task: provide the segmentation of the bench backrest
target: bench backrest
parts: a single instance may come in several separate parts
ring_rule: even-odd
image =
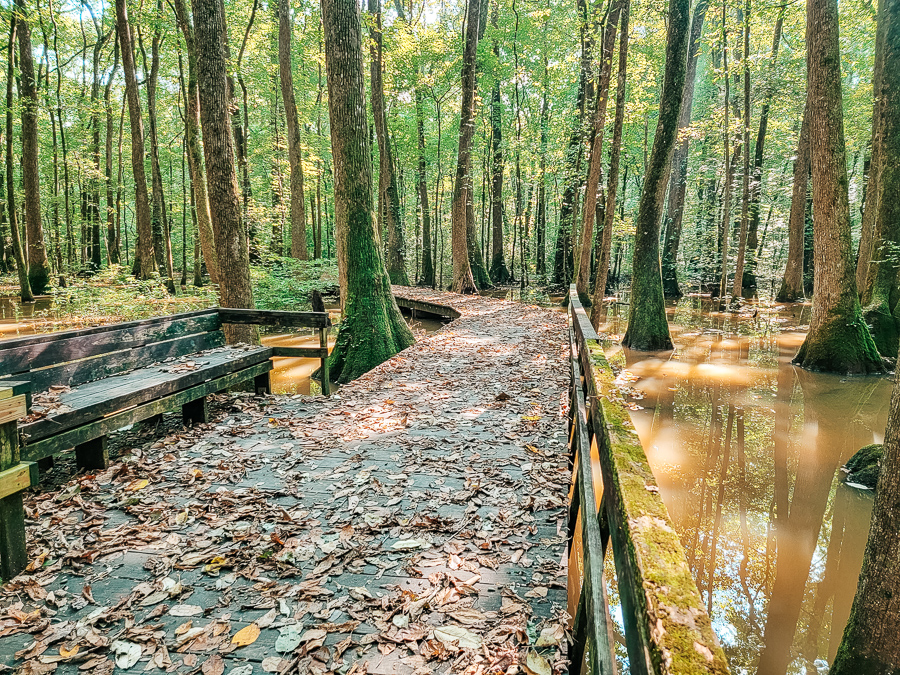
[[[113,375],[169,358],[182,356],[225,344],[217,307],[192,312],[91,328],[65,331],[0,341],[0,383],[5,379],[30,381],[32,393],[48,390],[52,385],[73,386]]]

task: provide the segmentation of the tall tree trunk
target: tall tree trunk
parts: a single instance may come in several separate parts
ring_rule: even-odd
[[[733,283],[733,297],[738,298],[744,297],[743,281],[748,238],[749,222],[750,188],[750,164],[749,159],[750,151],[749,138],[750,116],[750,81],[749,68],[750,0],[746,0],[743,15],[744,28],[743,35],[742,67],[743,73],[743,104],[742,143],[744,151],[743,158],[742,181],[742,198],[741,217],[735,273]]]
[[[405,239],[400,212],[400,200],[390,135],[388,131],[384,94],[383,73],[382,17],[380,0],[369,0],[368,9],[372,17],[372,26],[370,32],[370,66],[372,111],[379,152],[379,208],[387,229],[386,254],[386,268],[392,284],[410,286],[405,259]]]
[[[862,316],[855,280],[855,271],[851,255],[850,219],[846,159],[843,124],[837,0],[809,0],[807,11],[807,68],[814,220],[815,289],[810,329],[793,363],[809,369],[841,373],[883,372],[884,366]]]
[[[155,265],[152,226],[144,160],[144,134],[140,102],[136,78],[132,37],[128,16],[126,0],[116,0],[116,25],[122,57],[123,70],[125,79],[131,130],[132,168],[135,187],[135,216],[137,224],[137,243],[135,251],[137,274],[141,279],[149,279],[153,274]]]
[[[294,90],[292,72],[291,41],[292,25],[288,0],[278,0],[278,17],[279,21],[278,42],[280,84],[285,111],[290,172],[291,255],[294,259],[308,260],[305,203],[305,192],[300,127]]]
[[[15,80],[15,52],[16,36],[19,23],[15,13],[10,13],[10,29],[7,53],[6,116],[6,141],[5,146],[6,168],[6,205],[8,209],[13,253],[20,287],[20,297],[23,302],[32,302],[34,298],[28,274],[28,267],[18,222],[15,193],[13,139],[13,112],[14,108],[13,87]]]
[[[112,86],[119,63],[119,48],[118,39],[115,37],[114,60],[112,71],[108,74],[104,94],[105,130],[105,157],[104,170],[106,207],[107,239],[108,260],[110,264],[119,264],[121,260],[119,248],[119,242],[116,234],[115,219],[116,215],[115,192],[113,180],[113,152],[114,118],[111,97]]]
[[[169,222],[165,199],[159,155],[157,108],[157,88],[160,63],[161,7],[161,0],[157,0],[157,19],[151,40],[151,57],[149,69],[144,58],[144,69],[148,74],[146,86],[150,143],[151,177],[151,220],[154,242],[155,256],[160,275],[165,277],[170,292],[174,293],[174,273]]]
[[[632,349],[643,350],[672,349],[665,310],[659,254],[659,236],[661,213],[667,185],[668,171],[676,138],[686,74],[686,57],[690,17],[690,0],[670,0],[669,7],[665,72],[659,111],[659,119],[641,195],[635,227],[636,228],[630,310],[627,330],[622,344]]]
[[[872,83],[873,87],[873,121],[870,162],[865,191],[865,201],[863,209],[856,273],[857,288],[863,299],[863,304],[867,304],[870,293],[868,286],[869,281],[874,279],[869,270],[870,263],[874,258],[874,236],[881,182],[881,170],[883,165],[882,148],[883,137],[880,129],[881,119],[879,112],[880,101],[877,92],[882,91],[883,61],[879,55],[884,53],[885,23],[882,19],[883,6],[879,2],[876,21],[875,58]]]
[[[593,90],[591,73],[593,57],[593,40],[592,25],[586,0],[576,0],[580,17],[581,43],[581,65],[572,126],[566,151],[563,192],[559,208],[559,223],[554,251],[554,260],[552,282],[559,285],[566,285],[571,281],[574,270],[573,244],[574,240],[574,222],[582,178],[581,164],[587,117],[590,109],[591,94]]]
[[[686,78],[679,123],[679,143],[673,155],[670,177],[662,260],[662,273],[665,298],[678,298],[682,296],[677,274],[677,258],[682,230],[687,182],[689,136],[685,131],[690,125],[702,31],[709,0],[698,0],[693,13],[688,51]]]
[[[111,33],[103,34],[101,26],[94,17],[93,12],[89,8],[96,32],[96,39],[93,50],[91,87],[90,92],[90,115],[88,121],[89,142],[88,151],[91,167],[86,183],[85,208],[87,217],[88,251],[88,261],[93,270],[99,270],[102,264],[100,197],[101,154],[100,149],[102,108],[99,101],[101,84],[100,63],[102,51]]]
[[[722,18],[724,101],[723,163],[725,174],[723,193],[723,199],[722,216],[719,231],[720,271],[720,281],[718,295],[724,300],[726,296],[728,269],[728,255],[731,236],[731,200],[734,178],[734,163],[737,158],[737,153],[729,159],[731,144],[730,112],[731,108],[729,64],[728,57],[727,0],[722,1]]]
[[[27,240],[28,275],[32,291],[36,294],[43,294],[49,288],[50,266],[46,251],[41,216],[38,123],[38,99],[31,39],[27,18],[28,10],[24,0],[16,0],[16,24],[19,46],[20,96],[22,108],[21,115],[22,155],[21,162],[25,201],[25,225]]]
[[[891,189],[885,190],[885,178],[894,170],[887,163],[896,160],[898,155],[890,157],[888,146],[892,139],[886,136],[885,124],[891,124],[890,115],[894,113],[885,108],[891,100],[890,82],[893,74],[884,72],[891,64],[885,62],[889,49],[884,34],[887,30],[891,19],[884,17],[888,2],[882,1],[879,8],[878,31],[880,38],[876,38],[875,71],[878,89],[874,91],[875,104],[873,118],[873,160],[877,156],[878,167],[874,160],[870,166],[870,180],[867,187],[867,200],[865,212],[874,211],[874,222],[869,245],[871,259],[868,266],[865,284],[861,291],[861,301],[864,306],[863,314],[879,352],[885,357],[894,358],[897,354],[900,337],[900,328],[893,311],[900,292],[898,288],[898,255],[900,251],[900,220],[881,218],[882,201],[886,195],[888,200],[894,199]],[[873,175],[878,177],[871,181]]]
[[[253,301],[249,269],[249,255],[247,233],[241,221],[241,205],[235,161],[235,148],[229,113],[232,99],[227,79],[228,56],[227,49],[228,41],[223,0],[192,0],[195,21],[198,85],[204,152],[206,163],[212,221],[216,241],[219,266],[219,286],[220,304],[225,307],[253,308]],[[225,325],[226,340],[230,343],[255,341],[255,331],[248,325]]]
[[[796,158],[794,162],[792,198],[788,229],[789,230],[788,257],[781,287],[776,297],[777,302],[793,302],[804,296],[803,281],[804,242],[809,171],[810,162],[809,127],[808,106],[805,105]]]
[[[601,44],[601,61],[594,108],[593,124],[588,176],[585,191],[580,251],[575,279],[578,294],[584,304],[589,304],[588,290],[594,226],[598,211],[598,193],[602,174],[603,146],[609,88],[615,39],[621,10],[621,1],[615,1],[607,17]]]
[[[467,206],[471,199],[469,174],[470,158],[474,130],[475,112],[476,57],[479,38],[478,19],[482,0],[467,0],[465,43],[461,75],[462,96],[457,167],[454,182],[451,216],[451,232],[453,267],[453,280],[450,289],[458,293],[473,293],[477,291],[470,264],[467,240]]]
[[[402,316],[391,293],[390,282],[381,254],[373,213],[372,164],[368,145],[362,55],[362,28],[356,0],[323,0],[322,4],[331,130],[331,142],[335,176],[335,216],[338,263],[346,275],[346,291],[343,296],[344,316],[330,362],[333,379],[340,382],[353,380],[414,343],[414,337]]]
[[[421,88],[416,87],[415,92],[417,132],[418,163],[417,172],[417,185],[422,221],[422,272],[419,282],[421,286],[431,287],[435,286],[435,273],[432,252],[432,242],[431,219],[427,186],[424,119]]]
[[[546,187],[547,131],[549,120],[548,89],[549,85],[548,59],[545,55],[543,64],[542,99],[540,118],[540,158],[536,214],[535,218],[536,240],[536,273],[543,282],[546,276],[546,239],[547,229],[546,206]]]
[[[200,133],[200,117],[197,76],[197,55],[193,28],[187,9],[185,0],[173,0],[177,20],[185,40],[188,63],[188,72],[187,87],[181,87],[185,93],[185,133],[188,157],[188,165],[192,187],[193,201],[201,250],[206,264],[207,270],[213,283],[218,283],[218,264],[215,238],[211,218]]]
[[[502,143],[501,103],[500,78],[495,76],[492,90],[490,115],[492,163],[491,190],[491,254],[490,276],[493,282],[499,284],[509,283],[511,276],[504,257],[503,226],[503,187],[504,159]],[[494,2],[491,12],[491,22],[494,29],[498,29],[499,11],[498,2]],[[493,53],[498,66],[500,62],[500,51],[498,39],[493,40]]]
[[[612,233],[614,225],[625,110],[626,94],[627,61],[629,40],[630,0],[621,0],[620,35],[615,117],[605,206],[603,212],[604,219],[602,231],[599,235],[601,240],[599,250],[592,301],[592,310],[591,319],[595,329],[598,329],[606,310],[602,300],[605,296],[610,264]]]
[[[900,668],[900,643],[897,639],[897,627],[900,623],[900,541],[896,534],[900,528],[900,378],[894,385],[870,530],[863,564],[853,605],[840,647],[830,671],[834,675],[861,673],[879,675],[897,672]],[[883,74],[875,93],[880,102],[883,159],[877,217],[879,222],[894,223],[900,221],[900,143],[900,0],[880,0],[879,24],[884,30],[882,60]]]
[[[744,292],[754,296],[757,290],[757,280],[756,273],[758,250],[760,246],[758,238],[758,231],[760,220],[760,206],[762,187],[762,171],[764,156],[764,150],[772,98],[774,93],[772,79],[781,41],[785,8],[781,7],[775,24],[768,68],[768,79],[765,85],[765,96],[761,110],[758,130],[756,138],[750,184],[749,218],[747,243],[748,249],[743,279]]]

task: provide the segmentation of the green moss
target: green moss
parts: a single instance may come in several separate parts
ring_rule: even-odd
[[[605,486],[614,497],[619,522],[626,525],[619,538],[625,545],[614,543],[621,594],[628,595],[639,616],[639,624],[658,672],[685,673],[728,673],[727,660],[715,636],[692,575],[679,536],[673,527],[645,453],[626,409],[617,395],[612,371],[599,344],[589,340],[588,345],[593,388],[598,397],[602,418],[595,420],[595,431],[608,439],[600,444],[601,462],[613,484]],[[640,584],[629,584],[623,569],[631,570],[639,575]]]
[[[844,311],[834,311],[824,318],[821,323],[808,333],[793,363],[809,370],[847,374],[867,374],[884,372],[885,365],[863,319],[861,309],[858,302],[854,301],[851,307]]]
[[[880,464],[883,453],[883,444],[870,444],[862,448],[853,455],[844,467],[848,472],[847,480],[874,489],[877,483],[880,472]]]
[[[888,302],[883,297],[878,297],[863,310],[863,316],[876,347],[882,356],[890,358],[896,357],[900,343],[900,331],[898,331],[897,321],[891,313]]]

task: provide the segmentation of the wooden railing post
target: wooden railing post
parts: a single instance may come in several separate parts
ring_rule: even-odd
[[[330,394],[330,378],[328,362],[328,341],[329,327],[319,328],[320,349],[323,355],[320,360],[321,367],[320,373],[322,393],[328,397]]]
[[[14,395],[14,389],[8,386],[0,388],[0,577],[5,581],[15,576],[27,566],[24,513],[22,491],[32,484],[32,467],[36,473],[36,466],[21,463],[17,426],[17,420],[26,415],[26,394]]]

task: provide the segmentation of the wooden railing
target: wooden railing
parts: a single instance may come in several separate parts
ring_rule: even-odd
[[[599,340],[572,286],[569,295],[571,370],[569,426],[573,476],[569,512],[569,604],[574,642],[570,655],[570,673],[616,673],[615,629],[610,613],[603,573],[605,556],[611,546],[616,573],[630,674],[728,674],[726,658],[713,632],[711,624],[649,464],[614,381],[614,377]]]
[[[218,311],[221,323],[261,325],[285,327],[303,327],[316,329],[319,337],[319,347],[306,347],[272,346],[273,356],[284,357],[316,358],[320,360],[320,374],[322,393],[326,396],[330,395],[330,387],[328,359],[329,354],[328,337],[332,324],[328,312],[309,312],[224,308],[219,307]]]

